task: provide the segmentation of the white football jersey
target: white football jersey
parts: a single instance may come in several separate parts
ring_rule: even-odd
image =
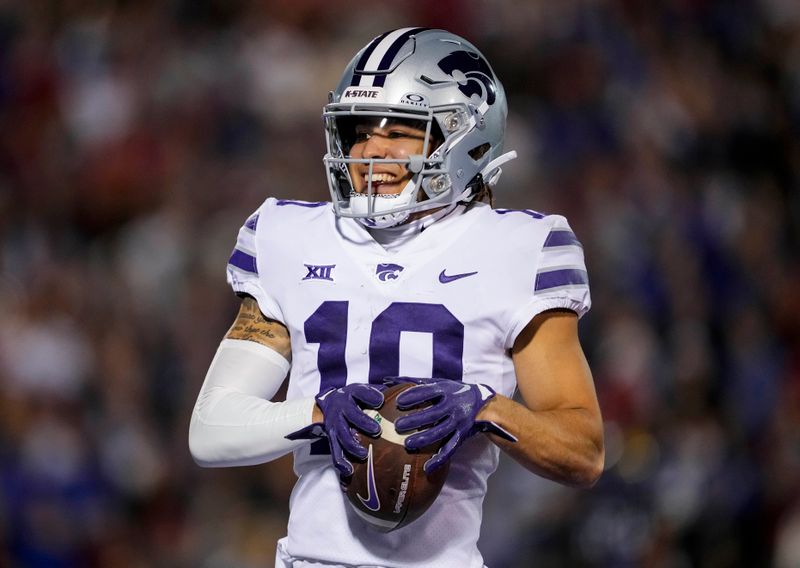
[[[492,386],[500,395],[513,396],[516,380],[510,353],[516,337],[537,313],[554,308],[567,308],[582,316],[591,305],[582,247],[563,217],[526,210],[494,210],[484,204],[461,206],[391,253],[378,244],[357,220],[335,217],[331,204],[269,199],[248,219],[241,230],[226,273],[234,291],[254,296],[265,316],[285,324],[291,336],[292,361],[287,398],[312,397],[324,389],[359,382],[377,382],[392,376],[437,377]],[[281,545],[292,558],[362,566],[394,566],[479,567],[484,564],[477,547],[487,478],[498,465],[499,449],[481,434],[467,440],[452,458],[448,480],[431,509],[410,525],[385,534],[372,529],[350,509],[327,451],[326,439],[302,447],[294,452],[295,471],[299,477],[291,496],[288,535]]]

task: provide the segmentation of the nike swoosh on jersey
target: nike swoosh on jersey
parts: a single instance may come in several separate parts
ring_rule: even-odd
[[[360,494],[357,494],[358,498],[366,508],[372,511],[378,511],[380,508],[380,501],[377,494],[374,474],[373,459],[373,447],[371,443],[368,448],[367,467],[367,498],[362,497]]]
[[[478,273],[477,271],[466,273],[450,275],[445,274],[445,268],[439,275],[439,282],[444,284],[467,277],[474,275]]]

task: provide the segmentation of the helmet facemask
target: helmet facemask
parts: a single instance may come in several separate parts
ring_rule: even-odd
[[[397,225],[406,221],[411,213],[435,209],[463,199],[468,201],[470,192],[452,182],[447,166],[450,159],[450,149],[460,142],[471,126],[462,105],[454,105],[450,108],[409,112],[408,108],[398,108],[343,104],[331,104],[326,106],[324,116],[328,154],[323,158],[328,172],[328,181],[337,215],[359,219],[370,228],[383,228]],[[354,158],[349,155],[357,136],[356,130],[359,125],[377,124],[382,127],[394,122],[406,124],[425,132],[422,153],[404,158]],[[381,194],[372,182],[375,169],[388,164],[400,164],[412,175],[400,193]],[[349,166],[368,163],[366,186],[358,192]],[[453,194],[456,190],[460,195],[456,198]]]
[[[435,154],[442,138],[438,126],[429,110],[411,110],[404,108],[380,107],[366,107],[362,105],[332,104],[325,107],[324,117],[328,152],[323,160],[328,171],[328,181],[337,215],[360,219],[367,227],[382,228],[404,223],[412,211],[419,211],[440,206],[439,200],[430,203],[427,195],[423,188],[423,181],[432,176],[444,173],[441,154]],[[371,127],[386,128],[399,124],[424,133],[421,153],[400,158],[390,157],[351,157],[351,149],[361,135],[357,131],[362,128],[368,131]],[[381,193],[374,182],[374,174],[388,168],[395,169],[399,164],[409,177],[401,192]],[[355,164],[367,164],[365,182],[356,184],[351,174]]]

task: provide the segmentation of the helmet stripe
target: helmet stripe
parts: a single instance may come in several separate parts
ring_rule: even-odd
[[[400,50],[412,35],[431,28],[418,27],[408,29],[390,45],[382,57],[376,71],[388,71],[391,67],[392,62]],[[373,86],[378,87],[384,86],[386,75],[385,74],[374,77]]]
[[[416,27],[414,28],[403,28],[384,33],[372,41],[365,50],[354,69],[354,75],[350,86],[384,86],[385,76],[369,77],[376,73],[389,70],[394,59],[402,47],[412,35],[431,28]],[[366,76],[367,81],[365,85],[362,81]],[[372,79],[371,85],[368,79]]]
[[[384,38],[392,32],[388,31],[378,36],[367,46],[354,69],[354,73],[351,86],[359,86],[362,76],[360,72],[365,67],[370,56]]]
[[[405,33],[416,28],[402,28],[388,32],[381,42],[376,45],[369,57],[364,63],[363,67],[356,70],[368,73],[373,73],[381,70],[379,64],[382,60],[386,52],[401,38],[405,41],[403,37]]]

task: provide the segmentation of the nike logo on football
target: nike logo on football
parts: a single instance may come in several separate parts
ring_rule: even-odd
[[[362,497],[360,494],[357,494],[358,498],[366,508],[372,511],[378,511],[380,508],[380,501],[377,494],[374,472],[373,459],[373,447],[371,443],[368,448],[367,465],[367,498]]]
[[[457,274],[451,275],[446,275],[445,270],[441,270],[443,271],[439,275],[439,282],[444,284],[467,277],[474,275],[478,273],[477,271],[466,273]]]

